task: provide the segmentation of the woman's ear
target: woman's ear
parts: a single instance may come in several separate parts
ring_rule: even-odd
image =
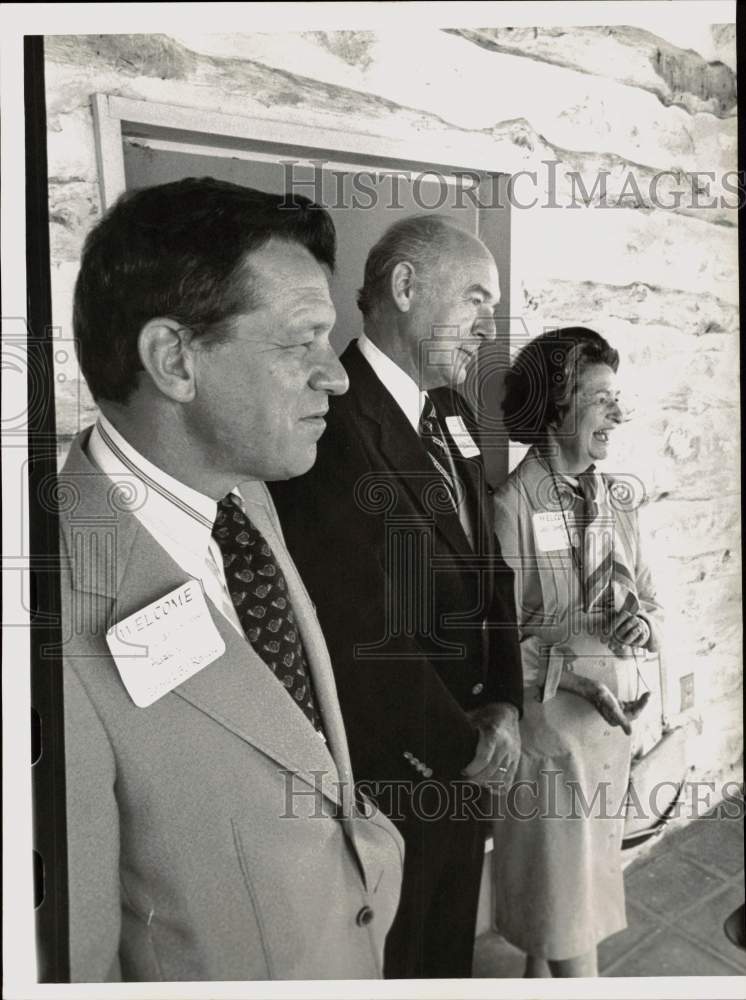
[[[393,301],[401,312],[409,312],[415,293],[415,268],[409,261],[400,261],[392,271],[390,281],[390,288]]]
[[[195,394],[195,385],[191,331],[173,319],[159,317],[149,320],[141,329],[138,340],[138,352],[143,366],[157,388],[162,394],[177,402],[191,402]]]

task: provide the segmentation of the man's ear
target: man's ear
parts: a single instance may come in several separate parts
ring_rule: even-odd
[[[173,319],[160,317],[149,320],[141,329],[138,340],[138,352],[143,366],[160,392],[174,401],[186,403],[193,400],[195,393],[195,386],[192,341],[191,331]]]
[[[415,268],[409,261],[402,261],[397,264],[392,271],[390,281],[391,292],[394,303],[401,312],[408,312],[411,307],[415,293]]]

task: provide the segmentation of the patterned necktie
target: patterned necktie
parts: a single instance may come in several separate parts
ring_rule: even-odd
[[[448,470],[449,459],[448,454],[448,447],[442,431],[434,404],[426,392],[425,399],[419,425],[419,434],[422,442],[433,464],[442,477],[455,512],[459,511],[459,491],[456,484]]]
[[[584,610],[588,613],[597,610],[614,610],[636,615],[640,609],[634,581],[623,562],[614,558],[614,536],[615,524],[614,513],[608,501],[606,487],[602,477],[591,469],[579,476],[578,481],[585,503],[584,581]]]
[[[219,502],[212,534],[221,549],[227,586],[240,623],[247,638],[258,655],[265,662],[318,731],[322,733],[321,718],[316,707],[309,668],[287,588],[286,580],[267,541],[241,509],[236,498],[231,493]]]

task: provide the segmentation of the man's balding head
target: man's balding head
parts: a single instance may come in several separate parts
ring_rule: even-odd
[[[364,317],[364,329],[369,338],[424,389],[448,383],[455,385],[463,381],[468,363],[482,340],[495,338],[494,311],[500,297],[498,272],[492,254],[478,238],[462,229],[443,216],[427,215],[402,219],[389,228],[370,251],[365,267],[364,283],[358,295],[358,304]]]

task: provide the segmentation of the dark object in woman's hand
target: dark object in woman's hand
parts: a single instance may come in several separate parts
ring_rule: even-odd
[[[638,717],[649,700],[650,692],[646,692],[639,698],[632,701],[620,702],[607,686],[599,683],[596,687],[590,700],[596,709],[611,726],[620,726],[627,735],[631,735],[631,727],[630,723]]]
[[[622,708],[628,720],[633,721],[638,718],[650,699],[650,691],[646,691],[638,698],[634,700],[622,702]]]

